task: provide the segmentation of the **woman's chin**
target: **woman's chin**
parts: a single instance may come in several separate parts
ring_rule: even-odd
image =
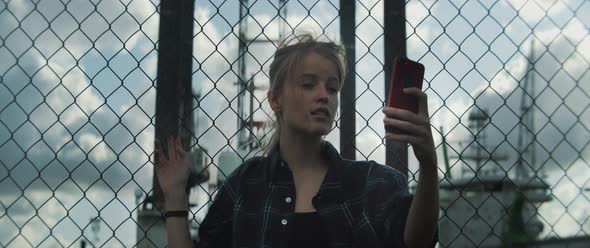
[[[324,136],[330,133],[332,126],[333,125],[321,125],[323,126],[316,127],[311,130],[310,129],[310,134],[316,136]]]
[[[298,123],[301,125],[292,125],[293,129],[292,130],[301,135],[309,137],[321,137],[326,135],[330,133],[333,125],[333,122],[329,123],[330,122],[319,122],[309,121],[311,122],[303,123]]]
[[[325,131],[323,130],[321,131],[319,131],[313,134],[314,136],[318,136],[321,137],[325,136],[329,134],[330,130]]]
[[[323,126],[325,127],[319,127],[315,126],[317,127],[310,127],[304,128],[299,130],[299,133],[304,136],[311,137],[321,137],[326,135],[331,132],[331,127]]]

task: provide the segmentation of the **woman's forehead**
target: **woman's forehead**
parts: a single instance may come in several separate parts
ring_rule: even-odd
[[[302,61],[296,65],[296,73],[297,77],[319,77],[332,79],[332,78],[337,80],[339,77],[339,69],[337,64],[333,60],[314,52],[310,52],[304,56]]]

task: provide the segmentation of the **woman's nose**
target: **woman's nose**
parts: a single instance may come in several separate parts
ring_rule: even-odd
[[[327,101],[329,97],[329,95],[328,88],[326,86],[322,85],[323,86],[319,87],[318,88],[317,96],[318,100]]]

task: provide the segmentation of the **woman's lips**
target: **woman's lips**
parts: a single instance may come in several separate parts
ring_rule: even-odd
[[[326,113],[322,111],[318,111],[314,112],[311,112],[312,117],[320,118],[323,119],[327,120],[329,119],[329,115]]]
[[[323,115],[327,117],[331,116],[330,115],[330,111],[326,108],[322,108],[324,107],[320,108],[319,108],[313,111],[311,111],[311,114],[314,115]]]

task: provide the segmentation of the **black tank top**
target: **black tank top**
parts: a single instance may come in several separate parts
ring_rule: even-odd
[[[328,234],[321,220],[321,218],[317,212],[309,212],[307,213],[294,213],[293,224],[290,228],[289,248],[302,248],[329,247]]]

